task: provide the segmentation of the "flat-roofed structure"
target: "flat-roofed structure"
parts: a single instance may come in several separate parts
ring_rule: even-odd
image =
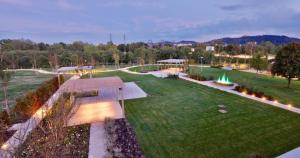
[[[112,101],[117,101],[121,100],[121,105],[123,113],[123,115],[125,114],[124,105],[124,84],[120,77],[113,77],[93,78],[83,79],[69,80],[64,83],[60,88],[62,92],[75,93],[91,92],[96,91],[100,94],[109,89],[113,91],[112,96],[110,99]]]
[[[123,89],[124,85],[123,81],[118,77],[105,77],[101,78],[91,78],[85,79],[69,80],[61,86],[62,91],[67,92],[83,92],[98,91],[105,88],[109,88],[121,90]]]
[[[70,67],[61,67],[58,69],[57,70],[58,73],[68,72],[72,71],[85,70],[91,70],[95,67],[91,66],[72,66]]]
[[[188,62],[188,60],[184,59],[167,59],[165,60],[161,60],[157,61],[157,63],[162,64],[183,64]]]

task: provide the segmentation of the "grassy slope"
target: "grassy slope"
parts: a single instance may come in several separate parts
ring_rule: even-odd
[[[127,101],[125,102],[127,119],[134,127],[143,150],[147,157],[153,158],[160,157],[176,157],[180,158],[185,157],[200,157],[209,158],[222,157],[226,158],[231,157],[247,157],[253,153],[260,153],[266,157],[272,157],[277,156],[300,145],[300,119],[299,115],[237,96],[199,85],[180,80],[160,79],[149,75],[143,76],[128,74],[120,72],[100,73],[98,76],[119,76],[125,81],[135,81],[149,95],[147,98]],[[227,106],[229,113],[223,114],[217,112],[217,104],[223,104]]]
[[[246,85],[247,87],[251,87],[259,91],[261,91],[268,95],[272,95],[273,96],[278,100],[283,103],[289,103],[295,106],[300,107],[300,81],[292,81],[291,88],[287,88],[287,81],[286,79],[276,78],[269,76],[263,75],[244,72],[238,71],[228,71],[220,69],[210,68],[203,68],[202,74],[207,77],[212,76],[216,78],[226,72],[226,73],[229,77],[229,79],[233,81],[242,85]],[[192,68],[192,72],[195,73],[197,72],[200,73],[200,68]]]
[[[36,89],[42,82],[47,80],[53,77],[53,75],[52,75],[37,73],[30,71],[21,71],[14,73],[11,80],[10,80],[8,88],[8,97],[11,107],[14,103],[15,99],[16,98],[26,93],[27,91]],[[2,102],[4,100],[4,96],[2,88],[2,84],[1,83],[0,85],[0,102]],[[0,108],[1,109],[2,105]]]

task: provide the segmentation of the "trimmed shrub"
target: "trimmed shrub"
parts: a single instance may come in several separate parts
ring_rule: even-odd
[[[10,124],[10,119],[8,113],[5,111],[1,111],[0,114],[0,118],[1,122],[5,124],[6,125]]]
[[[209,66],[212,68],[216,68],[220,69],[224,66],[220,65],[213,65]]]
[[[179,79],[179,76],[176,74],[168,74],[167,78],[172,79]]]
[[[263,94],[265,93],[260,91],[255,91],[254,89],[250,88],[248,88],[242,85],[243,86],[237,86],[233,89],[236,91],[241,93],[244,92],[245,92],[249,95],[254,95],[259,98],[265,97],[267,100],[273,101],[275,100],[273,96]]]
[[[208,80],[214,80],[214,76],[210,76],[209,75]]]
[[[14,112],[18,115],[19,119],[24,120],[26,120],[32,116],[56,91],[59,87],[59,81],[58,77],[55,77],[50,80],[46,81],[41,84],[39,88],[34,91],[32,91],[28,92],[25,96],[22,96],[16,99],[16,105],[14,108]],[[63,75],[62,77],[60,74],[60,83],[62,84],[64,81]]]

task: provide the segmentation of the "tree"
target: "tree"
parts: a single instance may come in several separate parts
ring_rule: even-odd
[[[0,78],[2,81],[2,87],[4,95],[4,97],[5,109],[8,114],[10,114],[10,111],[7,98],[7,89],[9,82],[11,79],[11,74],[12,76],[11,72],[6,71],[2,70],[0,70]]]
[[[257,70],[257,72],[263,70],[265,70],[267,67],[268,66],[268,62],[266,56],[262,56],[264,55],[260,53],[256,53],[258,54],[254,54],[251,61],[251,67]]]
[[[277,54],[273,65],[271,71],[273,75],[280,75],[288,79],[288,87],[290,87],[291,82],[292,78],[299,78],[300,76],[300,43],[290,43],[281,49]]]
[[[119,68],[120,54],[119,50],[115,48],[113,48],[111,49],[112,53],[112,57],[114,61],[116,69],[117,68]]]

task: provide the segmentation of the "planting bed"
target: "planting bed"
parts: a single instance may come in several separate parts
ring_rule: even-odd
[[[47,115],[34,130],[30,133],[25,141],[16,153],[17,157],[51,157],[88,157],[89,139],[89,133],[90,125],[84,124],[86,125],[75,126],[69,127],[65,127],[66,123],[67,117],[66,117],[70,110],[72,106],[70,100],[64,98],[69,98],[68,96],[64,96],[59,99],[52,108],[47,114]]]
[[[116,157],[135,158],[144,158],[144,156],[138,143],[133,128],[132,129],[126,119],[117,119],[115,120],[106,120],[105,123],[105,135],[106,139],[107,149],[106,157]]]

